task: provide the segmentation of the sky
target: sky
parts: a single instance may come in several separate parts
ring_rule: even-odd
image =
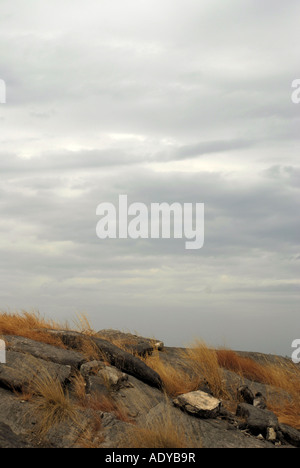
[[[299,339],[300,259],[299,232],[300,192],[300,105],[292,104],[292,81],[299,78],[300,4],[298,0],[201,0],[53,0],[47,3],[36,0],[0,0],[0,78],[7,83],[7,103],[0,105],[0,307],[4,310],[39,310],[43,316],[72,323],[77,314],[86,313],[94,329],[115,328],[161,339],[169,346],[186,346],[198,337],[215,346],[226,346],[235,349],[291,355],[291,341]],[[99,239],[96,235],[96,207],[103,202],[117,203],[120,194],[127,194],[129,203],[205,203],[205,244],[201,250],[185,250],[183,240],[165,239]]]

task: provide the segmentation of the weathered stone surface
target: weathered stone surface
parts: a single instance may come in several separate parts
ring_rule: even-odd
[[[252,405],[253,405],[254,399],[254,394],[248,386],[242,386],[238,388],[237,393],[238,401],[244,402],[249,404]]]
[[[130,418],[135,418],[148,413],[151,409],[159,403],[165,401],[165,396],[162,392],[157,389],[153,387],[148,385],[132,376],[128,376],[128,383],[125,388],[121,388],[114,396],[114,400],[123,407],[125,408]]]
[[[129,353],[120,349],[114,345],[104,340],[97,338],[93,338],[94,343],[98,346],[99,350],[104,354],[110,364],[116,367],[120,370],[124,372],[132,375],[152,386],[162,388],[162,382],[160,377],[155,371],[150,368],[143,362],[139,359]]]
[[[104,368],[105,368],[105,364],[103,362],[99,361],[90,361],[92,362],[88,362],[82,365],[80,369],[80,373],[85,377],[89,376],[90,375],[97,375],[100,370]]]
[[[190,414],[204,419],[214,418],[217,417],[220,411],[221,402],[212,396],[201,391],[192,392],[178,396],[174,401],[175,406],[179,407]]]
[[[63,349],[50,345],[34,341],[27,338],[20,337],[14,336],[5,336],[1,338],[6,342],[7,349],[16,352],[25,354],[29,354],[37,358],[63,365],[69,365],[77,370],[86,360],[83,355],[72,350],[67,350]]]
[[[248,436],[243,433],[233,426],[224,421],[216,419],[202,419],[193,417],[186,413],[174,407],[163,401],[155,406],[146,413],[142,415],[137,419],[136,424],[140,427],[145,427],[156,428],[158,425],[163,427],[166,423],[168,427],[173,424],[179,432],[185,439],[188,448],[196,448],[200,447],[207,448],[267,448],[274,449],[274,445],[264,440],[262,441],[258,440],[254,437]]]
[[[252,434],[256,435],[262,434],[265,438],[267,437],[268,429],[271,428],[277,431],[279,426],[278,420],[275,414],[270,411],[266,410],[262,410],[253,406],[243,403],[238,405],[237,412],[237,416],[238,416],[246,420],[246,427]]]
[[[289,426],[282,424],[280,424],[279,429],[285,440],[290,444],[295,447],[296,447],[300,448],[300,432],[297,430]]]
[[[127,351],[143,356],[147,355],[152,353],[154,349],[161,351],[164,347],[164,343],[161,341],[153,339],[143,337],[129,333],[124,333],[117,330],[110,329],[106,329],[98,332],[97,337],[104,339],[108,341],[113,342],[118,346],[118,342],[121,347],[126,349]]]
[[[109,389],[106,384],[101,377],[95,376],[89,376],[87,379],[87,386],[86,388],[87,394],[93,395],[91,394],[100,394],[104,395],[109,396]]]
[[[134,376],[148,384],[158,388],[162,388],[162,382],[160,376],[143,362],[141,360],[111,343],[105,340],[93,336],[89,338],[96,346],[99,350],[100,360],[102,356],[113,366],[124,372]],[[55,330],[54,333],[59,335],[65,345],[75,350],[79,348],[83,341],[87,339],[86,335],[83,337],[80,333],[61,330]]]
[[[0,448],[8,449],[15,448],[29,448],[29,446],[21,437],[17,435],[12,431],[10,427],[3,423],[0,423]]]
[[[103,381],[110,389],[114,390],[118,390],[128,384],[128,375],[111,366],[107,366],[97,372],[97,376],[100,377]]]
[[[12,389],[22,389],[28,387],[33,381],[35,377],[46,371],[51,377],[56,378],[62,383],[65,383],[71,374],[71,367],[57,364],[52,362],[46,361],[24,354],[11,351],[7,351],[6,356],[7,361],[6,364],[0,364],[0,386]]]

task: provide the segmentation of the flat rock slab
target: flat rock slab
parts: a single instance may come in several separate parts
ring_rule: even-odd
[[[217,417],[220,412],[221,402],[217,399],[208,394],[201,391],[192,392],[178,396],[174,401],[175,406],[179,407],[188,413],[195,416],[205,419],[212,419]]]
[[[79,369],[80,367],[86,360],[83,355],[79,353],[72,350],[67,350],[59,348],[58,347],[35,341],[26,338],[15,336],[3,336],[2,338],[6,343],[8,351],[9,350],[21,353],[28,354],[37,358],[56,363],[62,365],[69,365],[75,369]]]
[[[6,364],[0,364],[0,386],[11,389],[19,389],[28,388],[35,378],[45,372],[53,378],[57,378],[62,385],[71,376],[71,366],[64,366],[54,363],[38,359],[32,356],[12,351],[7,351],[6,356]]]

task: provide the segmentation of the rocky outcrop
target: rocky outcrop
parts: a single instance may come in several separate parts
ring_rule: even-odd
[[[117,330],[106,329],[98,332],[96,337],[101,338],[120,346],[124,349],[129,352],[137,355],[144,356],[148,354],[152,354],[154,350],[162,351],[164,347],[164,343],[161,341],[143,337],[129,333],[124,333]]]
[[[27,354],[44,360],[53,362],[62,365],[66,365],[70,366],[75,369],[79,369],[79,368],[86,360],[83,355],[79,353],[72,350],[66,349],[62,349],[57,347],[31,340],[27,338],[20,337],[14,336],[4,336],[1,338],[5,341],[7,349],[15,352],[20,353]]]
[[[266,409],[266,395],[272,395],[272,388],[255,382],[248,381],[231,372],[224,372],[224,381],[236,401],[222,401],[214,397],[209,389],[202,385],[200,390],[180,395],[173,400],[162,391],[162,382],[158,374],[137,357],[112,343],[97,336],[88,336],[64,330],[51,331],[59,336],[67,349],[57,347],[14,336],[4,337],[7,344],[7,363],[0,365],[0,448],[14,448],[37,447],[57,448],[86,447],[112,448],[125,447],[131,430],[147,430],[155,434],[159,429],[162,434],[169,429],[171,433],[178,431],[187,448],[253,448],[300,447],[300,432],[290,427],[280,424],[274,414]],[[188,373],[183,350],[166,348],[160,355],[163,362]],[[43,395],[29,391],[36,378],[43,379],[43,376],[50,376],[50,382],[57,382],[56,394]],[[67,408],[68,413],[54,421],[47,429],[47,433],[42,435],[40,423],[46,415],[38,411],[52,411],[54,404],[58,404],[58,414]],[[87,343],[95,347],[98,357],[94,360],[88,360],[81,351]]]
[[[0,364],[0,386],[13,389],[26,389],[31,385],[35,378],[46,373],[48,375],[53,379],[58,379],[60,383],[64,384],[71,375],[71,366],[61,365],[55,363],[42,360],[32,356],[12,351],[7,351],[6,356],[7,361],[6,364]]]
[[[104,357],[109,363],[123,372],[127,373],[136,377],[148,384],[158,388],[162,388],[162,382],[159,375],[138,358],[109,342],[95,336],[83,336],[79,333],[61,330],[56,330],[52,332],[59,336],[65,345],[73,349],[81,349],[83,341],[89,339],[98,348],[100,357]]]

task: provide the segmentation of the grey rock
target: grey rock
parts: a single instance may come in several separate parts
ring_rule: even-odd
[[[279,429],[285,440],[287,442],[291,445],[295,447],[300,448],[300,432],[297,430],[289,426],[282,424],[280,424]]]
[[[253,405],[254,399],[254,395],[250,388],[249,387],[244,385],[238,388],[237,393],[238,401],[244,402],[248,404]]]
[[[71,366],[64,366],[51,362],[46,361],[24,354],[11,351],[7,351],[6,356],[7,360],[6,364],[0,364],[0,386],[11,389],[23,389],[28,388],[33,381],[35,377],[41,375],[41,373],[46,372],[53,378],[57,378],[63,385],[69,378],[71,374]]]
[[[266,410],[262,410],[253,406],[244,403],[238,405],[237,412],[237,416],[246,419],[246,427],[253,435],[257,435],[262,434],[266,439],[267,437],[268,429],[271,428],[276,432],[279,426],[278,420],[275,414],[270,411]]]
[[[100,370],[104,368],[105,368],[105,364],[103,362],[99,361],[92,361],[82,365],[80,369],[80,373],[85,377],[87,377],[90,375],[97,375]]]
[[[120,370],[124,372],[132,375],[145,382],[146,383],[155,387],[162,388],[162,382],[160,376],[143,362],[141,360],[127,352],[122,350],[109,342],[98,338],[93,338],[94,343],[96,344],[99,349],[105,356],[109,363]]]
[[[129,333],[124,333],[117,330],[106,329],[98,332],[97,337],[104,339],[108,341],[113,342],[118,346],[118,342],[126,351],[139,355],[144,356],[151,353],[155,350],[161,351],[164,347],[164,342],[153,339],[143,337]]]
[[[29,444],[23,440],[20,436],[16,435],[11,429],[10,427],[3,423],[0,423],[0,448],[8,449],[15,448],[29,448]]]
[[[113,366],[124,372],[134,376],[148,384],[158,388],[162,388],[162,382],[160,376],[139,359],[131,354],[119,348],[108,341],[98,338],[95,336],[91,336],[90,339],[96,346],[99,350],[99,357],[102,357],[106,360]],[[55,332],[62,340],[65,345],[75,350],[79,348],[83,341],[88,338],[77,332],[73,332],[61,330],[55,330]]]
[[[204,419],[215,418],[219,415],[220,412],[221,402],[217,399],[208,394],[201,391],[197,391],[184,394],[179,396],[173,401],[176,406],[182,409],[190,414]]]
[[[70,365],[73,369],[78,369],[86,360],[83,355],[72,350],[67,350],[59,348],[58,347],[42,343],[25,338],[16,336],[5,336],[1,338],[6,342],[7,349],[16,352],[25,354],[29,354],[37,358],[63,365]]]

